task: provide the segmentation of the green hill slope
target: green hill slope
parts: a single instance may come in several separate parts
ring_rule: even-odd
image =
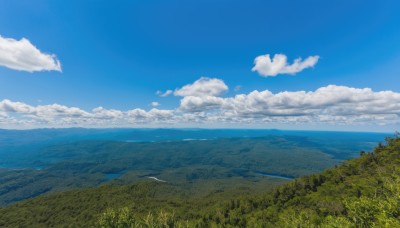
[[[231,197],[235,194],[215,193],[205,197],[197,198],[181,195],[173,185],[163,183],[145,182],[128,186],[107,185],[102,187],[58,193],[42,196],[0,209],[0,227],[88,227],[92,226],[113,227],[205,227],[214,226],[237,227],[374,227],[400,227],[400,139],[397,135],[395,138],[388,138],[385,144],[378,145],[372,153],[363,153],[359,158],[348,161],[339,166],[327,170],[319,174],[302,177],[269,192],[262,194]]]

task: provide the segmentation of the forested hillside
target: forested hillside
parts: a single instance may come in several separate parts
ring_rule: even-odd
[[[144,182],[129,186],[107,185],[95,188],[56,193],[38,197],[0,209],[0,227],[57,227],[68,226],[88,227],[92,226],[105,227],[207,227],[212,225],[230,227],[389,227],[400,227],[400,139],[398,135],[392,138],[387,138],[385,143],[379,145],[371,152],[362,152],[359,158],[347,161],[342,164],[318,174],[301,177],[274,190],[260,194],[237,196],[228,195],[222,192],[216,192],[205,197],[194,198],[189,195],[170,194],[174,188],[171,184],[165,183]]]
[[[127,185],[142,182],[150,176],[156,176],[192,195],[205,196],[217,190],[222,191],[242,188],[242,193],[260,193],[287,182],[287,180],[265,176],[269,174],[287,177],[297,177],[320,172],[337,164],[340,160],[330,144],[316,143],[306,137],[290,136],[266,136],[255,138],[224,138],[209,140],[193,140],[146,142],[128,142],[99,140],[86,140],[46,146],[35,152],[26,154],[22,153],[13,160],[25,163],[27,167],[38,167],[36,168],[0,168],[0,207],[45,194],[81,188],[95,187],[113,182],[117,182],[122,185]],[[346,142],[344,146],[349,151],[352,145]],[[373,148],[363,143],[361,143],[361,148]],[[352,157],[352,153],[343,153],[343,156]]]

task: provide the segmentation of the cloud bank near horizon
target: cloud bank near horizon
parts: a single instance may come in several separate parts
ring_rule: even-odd
[[[331,85],[319,88],[314,91],[286,91],[274,93],[268,90],[261,91],[255,90],[247,94],[238,94],[234,96],[227,97],[221,96],[229,87],[220,79],[203,77],[198,80],[175,90],[174,95],[181,97],[178,107],[171,109],[158,109],[154,107],[149,110],[138,108],[125,111],[98,107],[90,111],[75,107],[68,107],[60,104],[40,105],[34,106],[21,102],[12,101],[7,99],[0,101],[0,127],[13,126],[22,128],[39,127],[105,127],[166,126],[191,126],[195,125],[204,126],[212,126],[220,124],[233,124],[237,126],[244,126],[254,124],[265,126],[272,124],[321,124],[344,125],[391,125],[400,123],[400,94],[392,91],[382,91],[376,92],[369,88],[355,88],[343,86]]]
[[[319,56],[310,56],[303,60],[300,58],[295,59],[293,63],[289,64],[287,61],[287,56],[283,54],[275,54],[271,60],[270,54],[265,54],[267,55],[262,55],[255,58],[254,62],[255,66],[252,69],[253,72],[258,72],[261,76],[268,77],[274,77],[280,74],[287,74],[294,75],[302,71],[307,68],[314,67],[317,63],[319,59]]]
[[[47,54],[43,53],[32,44],[28,39],[24,38],[20,40],[16,40],[11,38],[7,38],[0,36],[0,65],[14,70],[31,72],[38,71],[57,71],[61,72],[61,63],[54,54]]]

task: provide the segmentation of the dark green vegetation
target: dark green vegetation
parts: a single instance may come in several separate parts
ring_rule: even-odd
[[[370,133],[318,132],[263,130],[224,130],[178,129],[73,129],[0,130],[0,206],[8,205],[22,200],[53,192],[57,192],[84,187],[92,187],[110,183],[125,185],[144,181],[149,176],[155,176],[175,186],[180,195],[204,196],[214,192],[223,192],[232,195],[261,192],[286,182],[287,180],[262,176],[261,174],[279,175],[285,177],[296,177],[321,171],[336,164],[341,160],[358,157],[358,151],[371,149],[373,145],[384,138],[384,134]]]
[[[44,194],[80,188],[93,187],[109,183],[123,185],[142,182],[152,175],[174,186],[176,195],[186,195],[200,197],[216,192],[232,195],[262,192],[288,181],[261,175],[269,174],[285,177],[296,177],[321,171],[336,164],[341,160],[359,156],[355,151],[371,149],[373,143],[384,139],[384,134],[367,133],[307,132],[267,130],[211,130],[189,129],[181,130],[169,129],[39,129],[23,131],[13,130],[0,130],[0,207]]]
[[[35,167],[47,167],[41,170],[28,169],[16,170],[5,169],[0,171],[0,204],[4,205],[52,191],[60,191],[73,188],[95,186],[109,181],[106,174],[115,174],[118,178],[111,181],[120,184],[128,184],[146,180],[150,176],[154,176],[169,183],[177,186],[189,195],[203,196],[215,191],[234,190],[243,193],[258,192],[277,185],[284,183],[284,180],[262,176],[258,172],[295,177],[317,172],[334,165],[337,161],[330,156],[315,148],[311,142],[298,137],[287,137],[275,136],[260,138],[241,138],[164,142],[143,142],[83,141],[46,147],[39,151],[36,156],[29,159]]]
[[[371,153],[362,153],[361,157],[349,161],[321,173],[301,177],[271,191],[266,188],[264,193],[241,195],[230,194],[224,191],[216,191],[205,196],[194,196],[182,190],[179,185],[168,182],[162,183],[144,181],[131,185],[120,185],[116,182],[99,187],[50,194],[41,196],[0,209],[0,226],[51,227],[57,226],[88,227],[92,226],[115,227],[188,227],[231,226],[266,227],[400,227],[400,138],[396,137],[387,139],[385,144],[380,144]]]

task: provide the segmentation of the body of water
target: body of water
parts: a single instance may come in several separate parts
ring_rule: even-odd
[[[281,179],[288,180],[293,180],[296,178],[292,177],[286,176],[276,174],[272,174],[263,172],[260,172],[256,171],[258,172],[254,172],[259,175],[268,177]]]

